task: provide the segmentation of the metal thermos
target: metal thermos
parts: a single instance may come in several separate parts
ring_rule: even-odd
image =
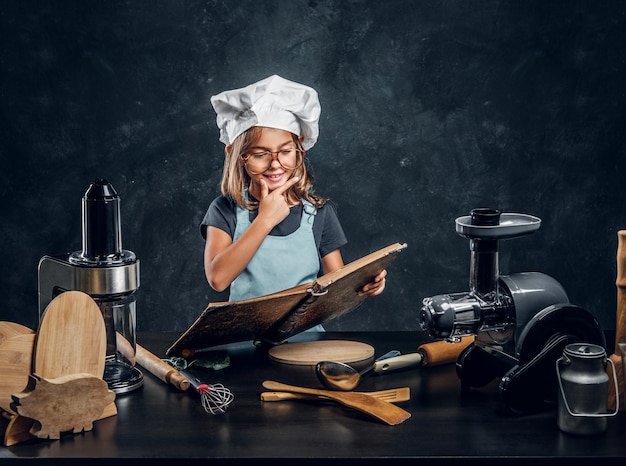
[[[608,408],[608,388],[609,378],[606,370],[607,360],[612,366],[615,374],[615,368],[612,361],[607,358],[605,349],[598,345],[583,343],[568,344],[564,349],[562,357],[556,361],[556,368],[559,386],[558,407],[557,419],[560,430],[573,434],[584,435],[591,435],[603,433],[607,426],[607,417],[617,415],[617,410],[612,413],[607,412]]]

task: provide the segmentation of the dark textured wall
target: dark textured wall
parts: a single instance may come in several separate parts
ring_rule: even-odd
[[[468,290],[469,241],[455,233],[454,219],[479,206],[532,214],[543,220],[536,234],[501,242],[500,272],[542,271],[561,281],[573,302],[593,312],[607,330],[614,328],[617,231],[626,227],[624,204],[625,142],[626,1],[547,1],[280,0],[248,1],[12,1],[0,2],[0,139],[1,251],[0,287],[4,296],[0,317],[34,327],[37,321],[37,265],[41,256],[81,250],[80,198],[94,178],[107,178],[121,195],[123,244],[141,259],[141,286],[138,292],[138,330],[184,330],[209,302],[226,299],[209,288],[202,269],[203,242],[197,227],[211,199],[218,194],[223,152],[209,98],[224,89],[243,86],[275,73],[317,88],[322,101],[321,140],[309,153],[318,192],[334,199],[350,242],[343,252],[347,262],[394,242],[408,242],[408,248],[390,268],[387,291],[355,311],[327,325],[327,329],[417,330],[417,312],[424,296]]]

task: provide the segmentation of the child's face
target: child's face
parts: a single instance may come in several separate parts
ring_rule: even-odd
[[[260,136],[256,143],[252,145],[248,153],[252,153],[273,152],[275,156],[277,152],[292,149],[296,149],[292,134],[287,131],[273,128],[261,127]],[[251,192],[258,200],[261,189],[260,182],[263,178],[267,184],[270,192],[286,183],[292,175],[294,171],[293,169],[287,169],[281,165],[274,156],[268,169],[262,173],[254,173],[244,165],[245,168],[252,182]]]

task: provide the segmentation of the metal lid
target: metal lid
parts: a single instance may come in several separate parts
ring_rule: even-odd
[[[602,357],[606,354],[605,349],[601,346],[593,344],[585,343],[574,343],[566,346],[564,350],[564,354],[571,357],[586,358],[595,358]]]

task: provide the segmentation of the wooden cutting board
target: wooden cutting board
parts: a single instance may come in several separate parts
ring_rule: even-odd
[[[375,352],[372,346],[362,342],[341,340],[319,340],[321,341],[286,343],[272,348],[267,353],[272,360],[282,363],[298,365],[314,365],[321,361],[327,360],[348,363],[353,363],[365,360],[373,357]]]
[[[29,381],[47,379],[44,386],[37,393],[37,386],[29,383],[24,391],[10,395],[14,402],[31,398],[35,400],[46,394],[48,386],[58,387],[55,402],[72,401],[77,407],[82,402],[87,402],[97,411],[102,411],[97,415],[80,408],[79,416],[73,416],[68,422],[68,409],[60,410],[44,411],[41,418],[34,420],[19,412],[26,406],[18,405],[16,414],[9,413],[9,418],[3,433],[5,447],[37,437],[42,438],[57,438],[68,423],[72,423],[74,432],[91,429],[92,421],[116,415],[115,394],[106,388],[106,384],[102,379],[104,373],[106,353],[106,330],[103,316],[97,304],[88,294],[78,291],[67,291],[54,298],[44,311],[34,341],[32,368],[33,372],[29,377]]]
[[[0,346],[0,408],[9,413],[14,413],[10,406],[12,399],[11,395],[21,391],[27,386],[29,377],[32,369],[32,359],[35,337],[35,333],[31,331],[28,333],[13,336],[4,341]]]
[[[28,334],[34,334],[34,331],[31,329],[18,323],[6,321],[0,321],[0,345],[7,339],[17,335]]]
[[[35,332],[31,329],[23,325],[14,322],[6,321],[0,321],[0,409],[13,414],[10,405],[12,399],[10,394],[20,391],[25,388],[28,382],[28,377],[32,370],[32,356],[34,348]]]
[[[72,374],[85,373],[102,378],[104,374],[106,351],[106,332],[104,320],[100,309],[92,297],[85,293],[78,291],[66,291],[54,298],[46,308],[41,318],[36,338],[33,365],[35,374],[40,377],[50,379]]]

